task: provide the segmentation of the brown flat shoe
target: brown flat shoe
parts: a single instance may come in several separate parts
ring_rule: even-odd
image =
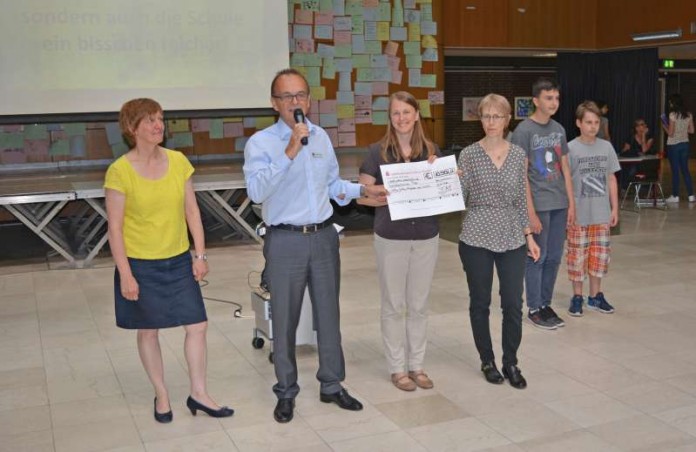
[[[405,391],[414,391],[418,385],[405,373],[395,373],[391,375],[391,380],[394,385],[399,389]]]
[[[419,387],[423,389],[433,389],[434,385],[432,381],[425,372],[421,371],[413,371],[409,372],[408,377]]]

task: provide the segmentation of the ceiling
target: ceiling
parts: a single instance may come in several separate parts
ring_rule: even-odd
[[[448,56],[492,57],[555,57],[557,52],[547,49],[497,49],[475,48],[445,48],[444,53]],[[696,59],[696,43],[660,46],[658,48],[658,55],[660,59],[672,59],[679,60]],[[574,51],[572,48],[567,50]]]
[[[667,46],[662,46],[658,48],[659,58],[664,59],[673,59],[677,60],[696,59],[696,44],[692,43],[691,44],[687,44]]]

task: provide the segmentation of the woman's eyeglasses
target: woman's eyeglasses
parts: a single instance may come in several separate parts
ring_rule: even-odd
[[[481,115],[480,117],[481,121],[485,122],[489,121],[498,122],[503,120],[507,118],[507,116],[497,115],[491,115],[485,114],[487,115]]]

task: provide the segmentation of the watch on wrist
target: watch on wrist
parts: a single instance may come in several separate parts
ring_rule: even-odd
[[[366,189],[365,185],[360,184],[360,191],[359,193],[361,197],[365,197],[366,196],[365,191],[366,193]]]
[[[204,254],[195,254],[194,257],[196,259],[206,261],[208,260],[207,254],[203,253]]]

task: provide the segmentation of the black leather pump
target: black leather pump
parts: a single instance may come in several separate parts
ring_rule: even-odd
[[[217,410],[214,410],[200,403],[189,396],[186,402],[186,404],[189,409],[194,416],[196,415],[198,410],[203,411],[211,417],[220,418],[229,417],[234,414],[234,410],[225,406]]]
[[[157,399],[155,396],[154,403],[154,417],[157,422],[162,423],[168,423],[172,422],[173,418],[173,413],[171,409],[168,412],[164,413],[159,413],[158,414],[156,405],[157,401]]]

